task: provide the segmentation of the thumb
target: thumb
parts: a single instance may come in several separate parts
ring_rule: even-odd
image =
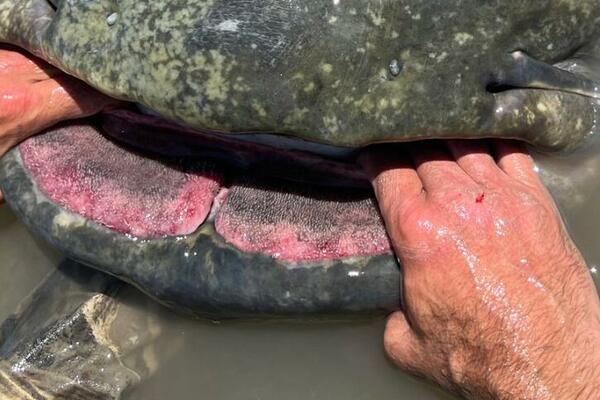
[[[384,347],[387,354],[394,363],[403,370],[416,374],[420,374],[422,370],[422,344],[406,318],[405,313],[398,311],[390,315],[387,322],[384,335]]]
[[[64,120],[86,117],[95,114],[112,105],[116,105],[120,103],[119,101],[108,97],[98,92],[83,82],[69,76],[62,76],[57,77],[40,82],[35,85],[35,89],[42,97],[39,104],[45,105],[43,114],[39,122],[47,127]]]

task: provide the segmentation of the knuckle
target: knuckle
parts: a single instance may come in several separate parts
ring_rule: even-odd
[[[399,208],[397,211],[397,218],[402,224],[414,227],[418,227],[420,225],[420,221],[425,217],[423,208],[419,206],[418,201],[412,200],[405,200],[403,207]]]
[[[473,163],[470,168],[471,168],[471,174],[485,181],[495,181],[497,175],[495,169],[493,169],[491,165],[487,163]]]

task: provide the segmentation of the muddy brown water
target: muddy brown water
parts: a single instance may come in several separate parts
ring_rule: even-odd
[[[432,386],[397,371],[385,358],[380,344],[385,320],[381,317],[347,321],[302,321],[230,322],[216,323],[189,319],[176,315],[160,306],[149,306],[136,291],[129,305],[151,315],[164,332],[144,357],[157,366],[156,374],[126,395],[129,400],[188,399],[250,399],[262,400],[329,399],[352,400],[377,398],[381,400],[402,398],[430,400],[452,399]],[[600,139],[596,138],[579,151],[565,156],[536,156],[542,175],[550,187],[572,236],[586,258],[596,284],[599,289],[600,248]],[[0,321],[7,317],[17,306],[61,260],[61,255],[31,235],[5,205],[0,207]]]

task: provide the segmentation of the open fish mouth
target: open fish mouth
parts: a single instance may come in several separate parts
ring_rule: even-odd
[[[130,282],[164,303],[195,314],[225,316],[388,310],[397,307],[399,296],[399,270],[365,174],[352,162],[359,149],[331,146],[262,133],[229,134],[187,127],[169,121],[139,106],[105,112],[89,120],[65,124],[24,142],[7,157],[0,181],[7,198],[29,226],[74,258]],[[490,124],[491,136],[524,137],[519,134],[505,134],[510,127],[535,127],[538,119],[548,148],[560,147],[570,139],[564,128],[588,129],[589,116],[594,114],[599,99],[594,75],[580,63],[566,63],[556,67],[537,62],[521,52],[514,52],[510,67],[502,66],[488,77],[487,94],[494,98],[496,108]],[[547,125],[560,126],[556,144],[548,140]],[[588,116],[587,108],[572,110],[572,119],[564,114],[581,102],[594,111]],[[311,276],[290,277],[303,271]]]
[[[284,150],[196,131],[188,138],[186,129],[128,111],[115,111],[100,117],[107,132],[147,149],[172,149],[170,156],[142,152],[110,140],[91,126],[83,123],[67,125],[27,141],[20,146],[20,155],[26,168],[45,196],[66,209],[120,233],[139,239],[154,239],[166,236],[183,236],[193,234],[209,218],[214,221],[216,233],[242,251],[262,252],[270,256],[296,262],[382,254],[390,251],[389,242],[364,176],[351,162],[334,161],[297,150]],[[336,185],[327,184],[336,180]]]
[[[20,150],[23,161],[44,194],[63,207],[120,233],[143,239],[193,234],[210,216],[214,219],[216,231],[226,241],[244,251],[257,251],[296,262],[381,254],[391,250],[369,191],[366,178],[353,162],[357,149],[339,147],[263,133],[221,133],[203,129],[194,129],[166,120],[142,106],[105,112],[94,121],[103,134],[83,124],[64,127],[25,143]],[[515,51],[489,76],[486,89],[496,102],[494,121],[505,128],[513,122],[526,127],[541,114],[560,119],[554,125],[581,130],[586,116],[574,112],[570,117],[561,106],[572,107],[578,100],[596,106],[600,96],[593,69],[584,63],[566,62],[558,66],[537,61],[521,51]],[[569,135],[563,132],[558,139],[563,140]]]
[[[95,122],[104,135],[82,133],[94,129],[83,125],[62,128],[42,138],[33,139],[21,146],[21,156],[44,193],[57,203],[76,213],[124,234],[144,239],[193,234],[211,215],[215,222],[216,231],[227,241],[245,251],[264,251],[267,255],[300,261],[379,254],[391,250],[370,195],[366,178],[353,162],[357,149],[332,146],[268,133],[221,133],[205,129],[194,129],[169,121],[140,105],[129,109],[113,110],[100,115]],[[565,130],[579,131],[589,128],[591,134],[596,126],[595,115],[600,96],[597,50],[580,50],[567,60],[553,65],[539,61],[519,50],[510,53],[487,78],[485,89],[495,101],[491,132],[505,132],[512,125],[531,128],[537,122],[561,128],[556,140],[563,142],[571,137]],[[590,106],[590,115],[583,109],[573,110],[580,102]],[[555,144],[547,139],[552,132],[538,131],[552,148]],[[345,221],[336,218],[340,215],[352,215]]]
[[[397,308],[400,274],[367,180],[352,162],[356,150],[372,144],[450,138],[516,138],[544,150],[571,150],[597,129],[600,35],[594,1],[465,2],[382,1],[317,2],[177,1],[85,3],[68,1],[0,1],[0,40],[25,48],[108,95],[137,104],[183,126],[131,110],[116,110],[89,121],[67,124],[24,143],[1,160],[0,183],[9,203],[30,227],[72,257],[132,283],[164,303],[194,312],[230,315],[363,311]]]
[[[168,121],[142,106],[103,113],[96,122],[105,135],[84,133],[95,129],[82,125],[62,128],[43,137],[34,139],[21,146],[23,162],[37,180],[43,193],[65,208],[116,231],[142,239],[193,234],[209,217],[214,220],[216,232],[227,242],[243,251],[258,252],[295,262],[383,254],[391,250],[364,174],[352,162],[358,149],[338,147],[262,133],[220,133],[204,129],[194,129]],[[537,119],[561,127],[557,140],[563,141],[570,136],[564,130],[580,131],[591,124],[590,134],[596,126],[595,113],[600,99],[599,72],[594,66],[597,60],[589,54],[553,65],[539,61],[519,50],[511,53],[487,78],[486,89],[495,100],[494,124],[505,128],[514,124],[531,127]],[[580,102],[591,106],[592,116],[571,109]]]
[[[217,318],[277,315],[361,313],[395,309],[399,298],[399,270],[373,196],[363,173],[345,156],[335,160],[301,150],[276,148],[264,144],[242,141],[209,132],[194,131],[130,110],[115,110],[91,119],[64,124],[26,141],[3,158],[0,173],[0,184],[8,202],[29,227],[74,259],[130,282],[164,304],[185,312]]]

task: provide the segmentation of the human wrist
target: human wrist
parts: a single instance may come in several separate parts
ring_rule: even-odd
[[[572,355],[567,351],[556,351],[549,357],[537,363],[531,362],[535,367],[531,370],[530,365],[512,366],[507,364],[501,368],[497,367],[490,369],[488,375],[480,385],[483,396],[476,392],[474,396],[465,396],[474,399],[489,398],[495,400],[513,400],[517,399],[546,400],[597,400],[600,392],[600,359],[594,354],[596,349],[600,349],[600,341],[594,345]]]
[[[505,330],[487,329],[469,333],[469,325],[462,325],[472,340],[454,349],[447,360],[445,376],[449,389],[467,399],[483,399],[502,400],[525,399],[561,400],[565,399],[599,399],[600,391],[600,320],[596,307],[576,307],[579,311],[566,314],[560,312],[529,315],[537,322],[527,329],[528,335],[517,341],[509,340],[510,332]],[[588,305],[595,304],[591,300]]]

